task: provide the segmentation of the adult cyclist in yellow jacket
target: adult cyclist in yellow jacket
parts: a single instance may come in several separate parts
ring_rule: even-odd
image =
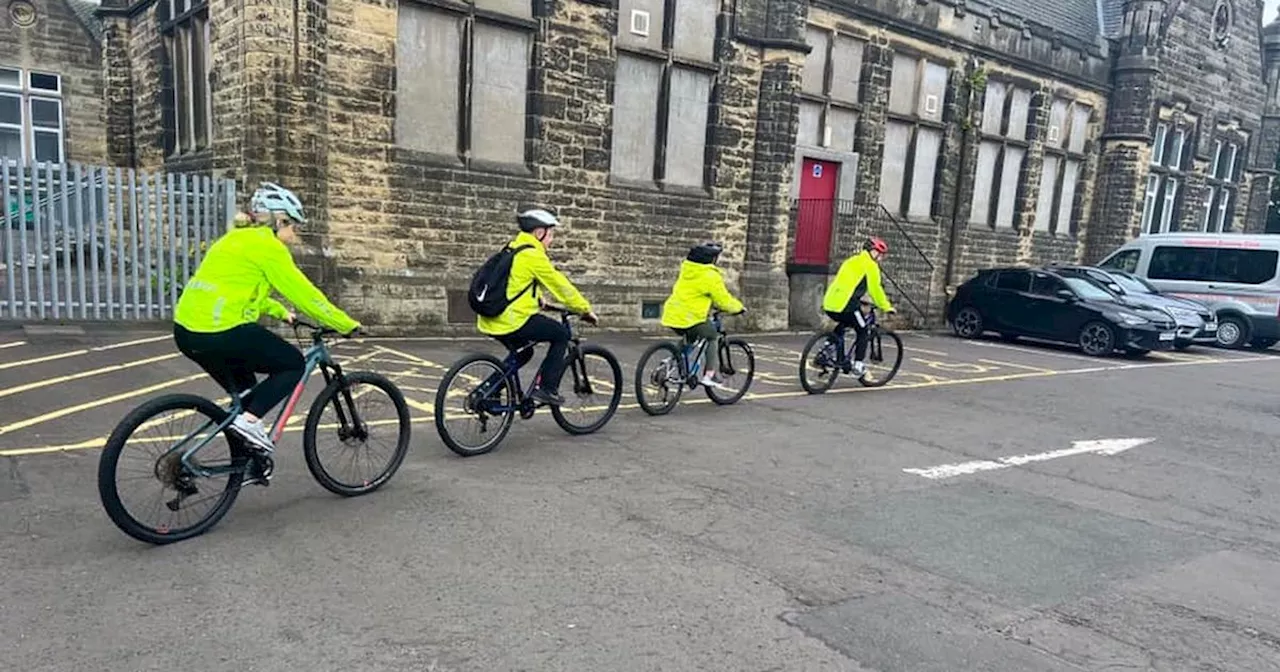
[[[228,392],[243,395],[257,384],[256,373],[264,373],[268,376],[253,392],[242,398],[242,410],[229,427],[253,446],[269,452],[275,448],[260,419],[289,394],[303,376],[304,360],[298,349],[257,323],[261,313],[291,323],[295,316],[269,295],[272,288],[320,324],[349,335],[361,325],[332,304],[296,266],[287,245],[298,241],[295,225],[306,222],[300,202],[291,191],[272,183],[263,183],[251,199],[249,216],[237,215],[233,229],[213,243],[181,294],[175,308],[174,341],[180,351],[207,372]]]
[[[700,382],[707,387],[719,386],[724,379],[720,374],[721,362],[718,348],[720,335],[707,316],[712,306],[725,313],[738,314],[746,311],[743,304],[728,291],[719,268],[715,264],[723,249],[719,243],[707,242],[693,247],[681,265],[680,272],[670,295],[663,305],[661,323],[677,332],[689,342],[705,337],[707,343]]]
[[[896,312],[883,290],[878,262],[888,250],[887,244],[880,238],[872,237],[863,245],[863,250],[844,261],[824,295],[823,308],[827,315],[837,323],[837,331],[852,327],[856,332],[853,374],[860,378],[866,371],[865,357],[867,348],[868,328],[867,316],[870,312],[870,302],[886,313]]]
[[[492,318],[477,316],[477,330],[492,337],[514,352],[531,343],[545,342],[550,345],[539,371],[539,381],[529,393],[530,398],[544,404],[558,406],[564,404],[558,388],[564,372],[569,336],[568,330],[558,321],[537,313],[545,302],[537,290],[545,288],[568,309],[582,315],[591,324],[599,321],[590,304],[574,285],[554,266],[545,250],[553,243],[555,227],[560,223],[552,214],[542,209],[531,209],[516,216],[520,232],[508,246],[513,249],[526,245],[530,247],[513,256],[506,290],[511,302],[501,315]],[[520,351],[518,362],[521,368],[533,358],[533,349]]]

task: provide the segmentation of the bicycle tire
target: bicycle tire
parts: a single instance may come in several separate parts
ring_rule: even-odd
[[[336,494],[348,497],[364,495],[378,490],[398,471],[407,453],[411,437],[411,419],[408,406],[399,388],[385,376],[371,371],[358,371],[347,373],[331,381],[312,403],[306,419],[303,437],[303,450],[309,472],[321,486]],[[326,470],[317,454],[316,441],[320,419],[325,408],[332,402],[347,408],[346,400],[338,394],[345,389],[350,389],[352,383],[367,383],[383,391],[391,398],[396,411],[399,424],[396,448],[391,459],[381,473],[375,478],[355,487],[341,483]],[[344,378],[348,385],[343,386]]]
[[[604,359],[609,366],[612,373],[613,383],[613,390],[607,410],[603,417],[590,425],[581,426],[573,424],[564,414],[560,406],[551,406],[552,417],[563,430],[572,435],[582,435],[594,433],[604,427],[614,416],[619,406],[623,389],[623,376],[620,364],[615,355],[610,351],[600,346],[594,345],[586,345],[578,349],[574,358],[581,361],[590,355],[597,355]],[[577,361],[571,360],[571,365],[576,365]]]
[[[648,360],[661,350],[667,352],[672,362],[680,369],[681,355],[676,345],[670,342],[660,342],[653,345],[643,353],[636,367],[634,385],[638,405],[650,416],[659,416],[668,414],[678,405],[684,390],[684,375],[682,370],[678,383],[673,390],[668,388],[670,395],[669,401],[664,405],[655,405],[648,402],[643,392],[645,384],[643,371]]]
[[[745,364],[747,368],[746,380],[741,390],[730,396],[718,396],[722,393],[718,388],[710,387],[704,387],[705,392],[712,402],[718,405],[731,405],[737,402],[747,393],[754,378],[755,368],[754,351],[745,340],[738,338],[732,338],[721,342],[721,357],[727,356],[731,348],[739,347],[745,355]],[[735,369],[740,370],[740,366],[735,364]]]
[[[501,418],[499,428],[492,438],[479,448],[466,448],[456,441],[445,426],[445,408],[449,386],[463,368],[474,363],[483,361],[491,365],[498,372],[506,371],[504,363],[496,357],[483,353],[474,353],[457,360],[442,378],[437,390],[434,406],[434,421],[439,437],[451,451],[462,457],[471,457],[489,453],[501,443],[509,432],[514,421],[517,396],[511,378],[506,378],[503,382],[512,401],[511,407]]]
[[[119,529],[134,539],[155,545],[163,545],[185,540],[205,533],[224,517],[236,500],[243,477],[243,470],[228,474],[228,481],[219,501],[204,517],[193,524],[175,531],[162,531],[146,526],[130,515],[120,498],[115,476],[121,454],[129,438],[136,429],[147,421],[163,412],[176,410],[191,411],[205,416],[208,420],[219,424],[226,419],[226,411],[206,398],[190,394],[171,394],[154,398],[133,409],[114,428],[100,455],[98,469],[98,489],[101,502],[107,515]],[[229,430],[223,430],[234,455],[237,440],[232,440]]]
[[[875,337],[880,338],[888,337],[895,342],[897,355],[888,376],[882,380],[873,382],[868,382],[865,376],[858,379],[863,386],[872,388],[881,387],[893,380],[900,368],[904,357],[904,350],[902,340],[893,330],[879,329]],[[877,343],[873,345],[879,350],[881,345]]]
[[[807,364],[814,353],[815,347],[826,344],[831,342],[831,334],[820,332],[811,337],[803,349],[800,360],[800,381],[803,388],[808,394],[822,394],[829,390],[833,385],[840,372],[838,364],[834,361],[825,381],[825,385],[817,384],[823,381],[810,381],[807,372]]]

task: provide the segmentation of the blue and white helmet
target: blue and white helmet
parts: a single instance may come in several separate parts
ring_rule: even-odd
[[[250,204],[251,211],[256,214],[262,212],[283,213],[297,222],[306,223],[301,202],[293,192],[277,184],[269,182],[263,182],[252,197]]]

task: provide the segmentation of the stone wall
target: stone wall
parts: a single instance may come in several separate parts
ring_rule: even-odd
[[[28,26],[16,25],[8,7],[0,15],[0,66],[60,75],[61,79],[64,123],[64,150],[67,161],[101,164],[106,161],[106,152],[102,70],[102,52],[91,29],[64,0],[35,1],[35,24]]]

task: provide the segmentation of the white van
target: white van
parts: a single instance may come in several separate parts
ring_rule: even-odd
[[[1147,234],[1125,244],[1106,257],[1098,266],[1128,271],[1147,280],[1162,292],[1199,301],[1215,312],[1219,321],[1217,336],[1218,345],[1231,348],[1268,348],[1280,341],[1280,234],[1187,233]]]

